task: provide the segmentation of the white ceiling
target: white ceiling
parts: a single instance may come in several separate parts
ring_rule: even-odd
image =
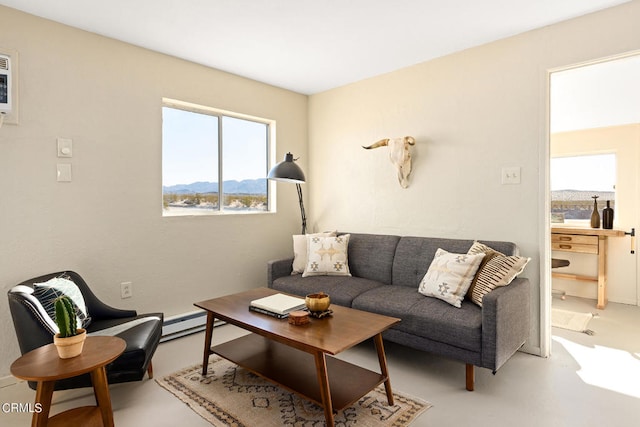
[[[0,0],[1,4],[75,27],[304,94],[316,93],[558,22],[623,3],[630,0],[302,0],[122,0],[97,1],[77,0]]]

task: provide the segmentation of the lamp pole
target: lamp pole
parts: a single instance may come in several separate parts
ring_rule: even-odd
[[[297,190],[298,194],[300,208],[301,212],[302,224],[302,229],[301,234],[306,234],[306,216],[303,202],[303,198],[302,189],[300,183],[296,183]]]

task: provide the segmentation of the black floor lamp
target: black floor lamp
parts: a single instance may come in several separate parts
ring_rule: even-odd
[[[271,180],[295,183],[297,189],[302,220],[302,234],[306,234],[306,216],[303,201],[302,189],[300,184],[305,182],[305,176],[302,170],[294,161],[293,155],[290,152],[285,155],[285,159],[281,162],[277,164],[269,171],[268,178]]]

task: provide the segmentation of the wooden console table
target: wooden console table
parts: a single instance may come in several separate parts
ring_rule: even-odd
[[[607,273],[606,266],[608,237],[621,237],[625,236],[624,230],[608,229],[597,229],[582,227],[552,226],[551,231],[551,240],[552,250],[557,251],[591,254],[597,255],[598,262],[597,277],[588,276],[566,273],[559,273],[553,272],[551,277],[573,280],[579,280],[597,282],[597,309],[604,309],[607,303]]]
[[[35,402],[41,404],[41,412],[34,412],[31,427],[50,426],[94,426],[113,427],[114,422],[105,366],[117,358],[126,348],[125,341],[117,337],[87,337],[82,354],[76,357],[68,359],[60,359],[53,343],[35,349],[18,358],[10,367],[11,372],[15,377],[29,381],[37,381],[37,388]],[[93,385],[97,406],[86,406],[65,411],[49,418],[51,404],[55,381],[80,375],[90,372]]]

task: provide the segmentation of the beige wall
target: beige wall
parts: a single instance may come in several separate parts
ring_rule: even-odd
[[[545,346],[545,332],[538,328],[539,301],[548,297],[539,285],[546,275],[541,261],[547,246],[545,200],[547,168],[547,72],[551,69],[633,50],[640,49],[640,2],[635,1],[625,5],[468,50],[391,73],[311,96],[309,106],[309,155],[312,160],[309,177],[313,205],[309,216],[313,228],[460,238],[516,241],[524,255],[533,258],[524,274],[531,279],[534,323],[527,349],[536,352]],[[417,138],[414,154],[414,170],[408,190],[400,188],[384,149],[365,151],[361,147],[382,138],[411,135]],[[510,166],[521,166],[522,184],[501,186],[501,168]]]
[[[167,218],[161,217],[161,98],[167,97],[277,120],[277,161],[289,150],[301,157],[301,166],[307,170],[307,97],[47,21],[0,6],[0,46],[19,52],[20,126],[5,124],[0,130],[0,281],[4,293],[17,282],[49,272],[73,268],[85,277],[101,299],[115,306],[146,311],[162,311],[167,315],[195,310],[192,302],[266,284],[266,260],[291,254],[290,235],[299,231],[299,214],[295,186],[278,185],[278,214]],[[8,375],[10,364],[19,354],[5,296],[0,299],[0,377]],[[56,137],[73,138],[73,183],[56,183]],[[121,281],[133,281],[134,297],[121,301],[119,291]]]
[[[550,153],[552,157],[607,153],[616,153],[616,196],[614,218],[614,228],[628,231],[633,227],[638,228],[640,195],[640,128],[640,124],[624,125],[557,133],[551,134],[550,145]],[[608,301],[636,305],[638,300],[637,289],[636,265],[638,254],[630,254],[630,238],[608,238],[607,285]],[[597,262],[595,256],[554,251],[552,256],[570,260],[571,266],[561,270],[564,272],[593,276],[597,276]],[[553,288],[564,291],[569,295],[597,299],[597,287],[594,283],[553,278]]]

